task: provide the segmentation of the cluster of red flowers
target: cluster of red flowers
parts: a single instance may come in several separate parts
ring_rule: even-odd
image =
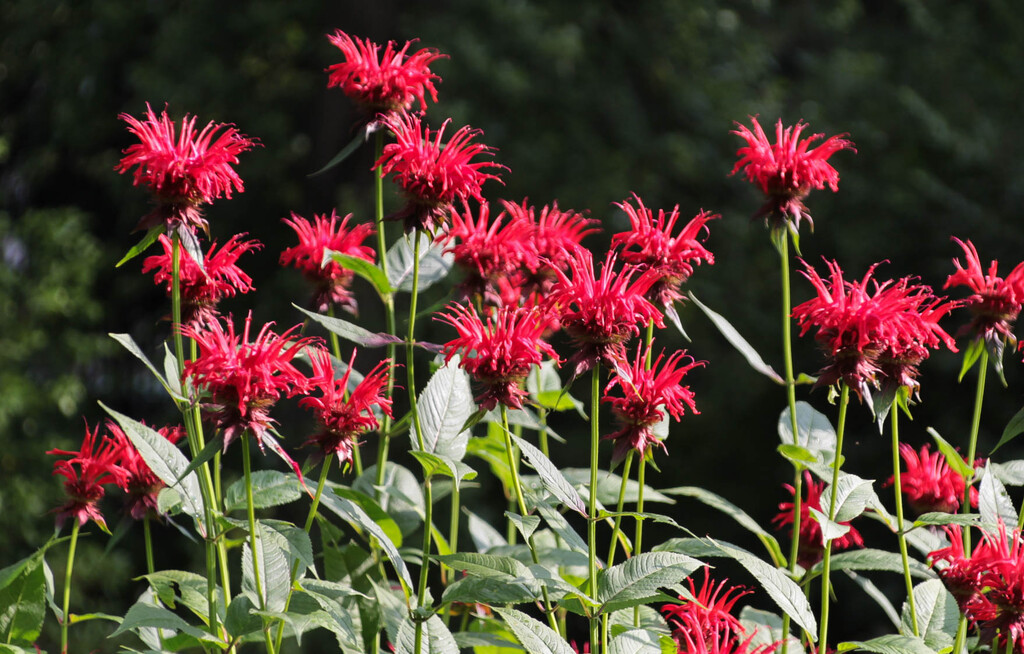
[[[918,453],[909,445],[904,443],[899,446],[900,455],[906,466],[906,470],[901,475],[901,485],[903,494],[907,496],[912,508],[918,513],[935,512],[956,513],[964,497],[965,485],[964,478],[956,471],[950,468],[942,452],[930,452],[930,447],[926,443]],[[973,486],[970,490],[971,507],[978,507],[978,491]],[[892,485],[894,477],[890,477],[887,485]]]
[[[153,473],[131,442],[117,424],[108,421],[107,426],[110,435],[99,436],[99,426],[90,432],[87,426],[80,451],[50,450],[47,454],[72,457],[55,461],[53,474],[63,476],[68,501],[56,510],[58,527],[70,517],[81,526],[91,520],[106,531],[107,527],[99,505],[106,493],[106,486],[114,484],[127,493],[126,512],[134,519],[141,519],[148,515],[157,515],[157,497],[164,484]],[[177,443],[185,434],[181,427],[165,427],[158,430],[170,443]]]
[[[928,356],[930,349],[944,345],[952,351],[957,351],[952,338],[938,325],[938,321],[958,305],[936,297],[928,286],[913,284],[908,278],[880,283],[871,278],[877,265],[871,267],[859,282],[846,282],[838,263],[825,261],[830,273],[827,282],[807,263],[804,275],[814,286],[818,296],[793,308],[792,315],[801,327],[801,337],[812,327],[817,328],[816,339],[831,361],[819,374],[817,385],[826,386],[842,381],[864,399],[871,400],[870,389],[880,387],[883,382],[916,390],[917,366]]]
[[[965,269],[958,259],[952,260],[957,271],[949,276],[944,287],[965,286],[974,292],[962,303],[970,310],[974,317],[971,323],[962,328],[960,333],[969,333],[976,339],[981,339],[999,355],[1002,351],[1003,345],[1008,342],[1012,345],[1017,341],[1012,332],[1014,323],[1024,302],[1024,263],[1018,264],[1004,279],[997,276],[998,262],[993,259],[986,273],[982,268],[980,258],[974,245],[969,240],[965,242],[953,237],[954,241],[963,249],[968,264]]]
[[[687,654],[767,654],[776,650],[781,643],[774,643],[752,646],[755,633],[748,633],[732,612],[737,600],[754,591],[738,587],[726,587],[727,580],[714,584],[708,573],[708,569],[704,568],[704,580],[699,592],[691,577],[687,578],[690,594],[689,598],[679,597],[682,603],[662,605],[661,611],[667,618],[679,652]]]
[[[1008,529],[1000,522],[996,532],[984,532],[981,540],[967,557],[964,547],[963,535],[959,526],[947,527],[946,532],[950,542],[949,546],[930,553],[929,558],[946,587],[956,600],[961,612],[978,632],[982,644],[991,644],[994,651],[1006,651],[1010,643],[1016,653],[1024,652],[1024,541],[1020,529]]]
[[[826,515],[828,507],[822,507],[821,500],[825,486],[825,482],[816,482],[808,471],[804,471],[804,485],[807,490],[807,496],[800,505],[800,530],[798,542],[798,563],[805,568],[809,569],[823,558],[824,550],[824,536],[820,525],[810,512],[811,508]],[[840,550],[864,546],[863,538],[858,531],[847,522],[839,522],[840,525],[850,527],[846,534],[832,540],[832,550]],[[780,530],[793,524],[794,502],[784,502],[779,504],[779,512],[772,521]],[[796,493],[793,486],[784,483],[784,487],[792,494]]]

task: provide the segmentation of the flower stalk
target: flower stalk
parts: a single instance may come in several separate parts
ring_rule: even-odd
[[[833,469],[828,516],[830,522],[834,522],[836,512],[837,490],[842,458],[842,452],[850,389],[847,384],[841,383],[837,432],[837,441],[835,458],[832,465]],[[825,648],[827,641],[831,587],[830,582],[832,539],[825,539],[822,579],[820,623],[818,644],[819,648]]]
[[[893,482],[895,498],[897,525],[897,532],[908,604],[911,617],[911,624],[915,637],[920,635],[913,590],[913,584],[910,571],[907,545],[904,527],[904,518],[899,449],[899,408],[897,399],[890,410],[891,432],[891,442],[893,462]]]
[[[65,573],[63,593],[61,631],[61,650],[62,654],[68,654],[68,630],[70,622],[69,609],[73,568],[80,529],[79,521],[76,519],[73,524]]]

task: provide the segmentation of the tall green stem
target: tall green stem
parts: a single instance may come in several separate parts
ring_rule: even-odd
[[[646,455],[640,459],[638,470],[638,490],[637,513],[642,515],[644,511],[644,497],[646,466]],[[633,548],[635,553],[642,553],[643,537],[643,518],[638,516],[635,527]],[[633,623],[636,628],[640,628],[640,606],[634,607]]]
[[[265,599],[263,586],[261,582],[260,569],[260,563],[257,526],[255,518],[254,502],[251,475],[251,468],[249,434],[243,434],[242,438],[244,483],[246,488],[247,513],[249,532],[249,542],[251,554],[254,588],[262,610],[268,610]],[[267,654],[275,654],[274,642],[270,634],[270,625],[265,625],[263,630]]]
[[[388,277],[387,244],[384,222],[383,195],[383,178],[379,167],[374,171],[375,187],[375,222],[379,265],[384,275]],[[376,485],[379,490],[383,486],[390,439],[391,418],[385,414],[382,418],[380,443],[378,448],[376,466]],[[384,305],[386,328],[389,335],[397,336],[393,293],[384,297]],[[396,348],[395,343],[389,343],[387,347],[388,373],[387,397],[392,398],[394,387],[394,371]],[[384,130],[378,130],[375,135],[375,162],[379,160],[382,153],[384,142]],[[378,503],[382,499],[378,492]]]
[[[837,490],[840,471],[847,409],[849,402],[849,388],[846,384],[841,382],[841,389],[835,459],[833,463],[833,474],[830,489],[830,497],[828,519],[833,522],[836,514]],[[821,600],[820,627],[818,644],[819,650],[824,650],[827,645],[828,626],[831,588],[830,583],[832,538],[825,542],[823,565]]]
[[[898,418],[899,408],[895,402],[890,410],[893,472],[893,481],[895,498],[897,525],[897,532],[909,607],[914,635],[920,636],[913,591],[913,584],[910,571],[907,545],[904,529],[904,514],[903,510],[899,446]]]
[[[617,514],[614,520],[613,531],[606,564],[609,568],[613,565],[618,543],[621,537],[621,525],[627,487],[633,458],[634,458],[634,450],[631,449],[627,454],[623,464],[622,474],[616,509]]]
[[[977,448],[977,442],[980,426],[989,357],[987,348],[983,347],[978,362],[979,367],[969,441],[966,461],[973,471]],[[974,479],[970,479],[965,485],[964,494],[961,504],[961,512],[968,515],[971,511],[970,490]],[[971,552],[971,543],[970,528],[963,529],[965,554]]]
[[[591,398],[591,444],[588,519],[588,563],[589,593],[595,597],[597,590],[597,559],[596,554],[597,494],[600,434],[599,425],[600,379],[600,362],[595,360],[592,371]],[[599,648],[599,622],[596,617],[590,617],[590,652],[604,652],[603,648]]]
[[[71,586],[73,567],[75,557],[80,526],[76,517],[72,516],[74,521],[70,541],[68,557],[66,567],[63,592],[63,596],[61,628],[61,650],[62,654],[67,654],[68,650],[68,629],[70,621],[69,607],[70,603]]]

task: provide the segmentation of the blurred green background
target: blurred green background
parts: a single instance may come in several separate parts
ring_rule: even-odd
[[[802,234],[803,255],[811,262],[834,257],[853,275],[886,258],[880,277],[912,275],[940,287],[960,252],[949,236],[973,239],[983,259],[1000,258],[1004,274],[1024,256],[1022,126],[1019,118],[1024,19],[1010,0],[747,1],[547,2],[536,0],[401,2],[227,2],[5,0],[0,6],[0,568],[32,551],[52,533],[51,509],[62,501],[48,448],[77,448],[85,427],[103,419],[97,399],[137,418],[166,423],[173,409],[144,369],[105,334],[125,331],[154,353],[166,331],[166,301],[136,260],[117,270],[113,265],[139,238],[131,232],[149,199],[112,169],[131,139],[116,114],[166,106],[171,115],[234,123],[264,146],[241,157],[247,192],[212,206],[207,213],[215,238],[245,230],[267,246],[243,261],[259,290],[224,307],[287,326],[301,319],[289,303],[306,301],[300,276],[276,269],[277,256],[295,240],[280,218],[337,210],[367,221],[373,212],[367,149],[321,177],[308,177],[349,141],[356,112],[338,89],[327,90],[325,68],[341,58],[323,35],[337,28],[378,41],[412,39],[451,55],[433,67],[444,78],[427,119],[437,127],[445,117],[480,128],[510,171],[503,187],[488,185],[489,196],[588,210],[611,233],[629,224],[610,204],[637,192],[649,206],[720,212],[707,241],[717,263],[697,269],[689,288],[726,317],[779,369],[777,258],[761,225],[748,219],[762,199],[744,180],[728,177],[740,143],[732,124],[759,114],[764,125],[806,119],[814,132],[849,133],[859,153],[840,152],[832,160],[841,174],[840,194],[818,191],[808,199],[817,231]],[[669,332],[669,342],[710,363],[690,377],[702,413],[674,428],[654,486],[700,485],[721,493],[766,525],[785,495],[789,466],[773,454],[784,393],[749,368],[698,312],[688,306],[680,311],[692,344]],[[144,569],[135,533],[101,558],[107,537],[88,538],[73,605],[121,614],[142,586],[128,579]],[[957,385],[958,356],[939,352],[925,365],[921,404],[904,440],[921,443],[930,424],[954,443],[965,443],[974,384]],[[869,478],[887,478],[888,442],[874,431],[865,409],[852,410],[847,469]],[[1019,357],[1007,356],[1009,389],[990,386],[979,449],[986,452],[1021,403]],[[891,631],[880,611],[860,608],[861,591],[841,583],[835,635],[846,640]],[[670,511],[688,528],[756,548],[747,533],[697,505],[681,503]],[[89,648],[110,652],[109,625],[75,627]],[[797,343],[798,369],[813,373],[820,363],[811,343]],[[372,296],[364,295],[362,321],[380,324]],[[824,390],[799,395],[832,416]],[[868,526],[869,543],[891,549],[895,541]],[[809,286],[795,277],[795,302],[809,297]],[[1001,459],[1020,457],[1020,445],[1000,452]],[[898,577],[877,582],[899,592]],[[968,318],[954,314],[950,332]]]

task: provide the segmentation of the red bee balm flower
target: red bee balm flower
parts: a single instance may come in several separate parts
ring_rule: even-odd
[[[182,322],[202,324],[218,316],[216,306],[223,298],[254,290],[251,277],[235,264],[242,254],[262,247],[257,240],[241,241],[245,234],[236,234],[229,239],[219,251],[215,240],[205,255],[202,269],[190,256],[179,249],[179,279],[183,309]],[[143,274],[154,271],[154,281],[158,284],[165,284],[168,295],[172,293],[173,277],[172,255],[173,251],[171,239],[161,234],[160,242],[165,254],[147,257],[142,268]]]
[[[299,401],[300,406],[313,410],[322,429],[307,440],[306,444],[318,446],[322,455],[336,454],[341,464],[352,461],[352,454],[359,435],[379,428],[380,424],[373,410],[376,406],[385,414],[392,418],[392,401],[386,394],[389,364],[387,360],[381,362],[349,392],[349,382],[355,357],[355,351],[342,377],[337,379],[329,353],[320,347],[309,351],[314,374],[311,380],[313,387],[322,393],[321,397],[305,397]]]
[[[652,210],[645,207],[642,200],[634,194],[636,209],[628,201],[616,204],[628,215],[631,225],[630,231],[617,234],[612,237],[612,247],[622,247],[622,261],[636,265],[643,269],[651,269],[657,272],[660,278],[651,289],[649,296],[658,306],[667,306],[682,298],[679,288],[691,275],[695,266],[703,262],[714,264],[714,255],[696,240],[698,235],[707,229],[706,222],[719,217],[702,211],[683,227],[679,234],[673,235],[679,216],[678,204],[667,216],[664,210],[659,210],[656,220]]]
[[[812,508],[827,515],[828,507],[822,507],[821,498],[826,483],[814,481],[810,473],[804,471],[804,486],[807,490],[807,497],[801,504],[801,518],[798,549],[798,564],[808,569],[822,559],[824,552],[824,539],[820,524],[809,514]],[[855,528],[850,526],[849,531],[844,535],[832,541],[833,550],[841,550],[853,547],[864,547],[863,538]],[[794,506],[792,502],[779,503],[779,512],[772,522],[781,530],[793,523],[793,510]],[[792,495],[794,488],[786,483],[784,486]],[[840,525],[849,526],[849,522],[841,522]]]
[[[1004,343],[1016,344],[1016,339],[1012,332],[1014,322],[1018,317],[1024,297],[1024,263],[1018,264],[1004,279],[997,276],[998,261],[992,260],[986,274],[982,269],[980,258],[974,245],[969,240],[964,242],[954,237],[954,241],[964,250],[967,265],[965,269],[957,258],[953,260],[957,272],[948,277],[944,289],[956,286],[967,286],[973,293],[964,303],[974,315],[973,321],[962,329],[960,333],[972,333],[975,338],[982,338],[991,347],[996,347],[999,352]]]
[[[438,319],[452,325],[460,336],[444,345],[447,362],[457,353],[462,354],[461,365],[486,390],[475,399],[484,410],[491,410],[500,403],[514,409],[522,409],[522,399],[527,395],[521,385],[534,365],[540,364],[545,354],[558,361],[558,357],[550,345],[540,339],[547,325],[543,316],[538,310],[516,307],[499,308],[485,321],[472,306],[452,305],[448,314],[441,314]]]
[[[355,274],[332,259],[324,263],[324,254],[326,250],[363,259],[371,263],[375,263],[375,250],[362,244],[365,239],[375,233],[374,225],[366,223],[348,226],[352,214],[346,215],[339,223],[336,211],[332,211],[329,218],[325,215],[314,215],[313,223],[292,212],[291,219],[284,219],[285,223],[294,229],[299,239],[299,245],[284,250],[279,258],[282,265],[292,265],[303,273],[315,286],[316,290],[312,303],[314,310],[323,313],[332,305],[337,304],[353,315],[357,314],[358,307],[354,296],[349,289]]]
[[[672,627],[674,632],[683,631],[691,631],[697,625],[703,633],[721,629],[739,632],[743,631],[738,619],[731,614],[736,601],[754,591],[740,587],[725,587],[727,579],[714,586],[708,572],[708,567],[703,567],[704,581],[698,592],[691,576],[686,579],[693,600],[678,596],[684,602],[677,604],[665,604],[660,609]],[[678,634],[677,641],[681,644],[684,639]]]
[[[127,511],[134,520],[142,520],[147,514],[157,515],[159,493],[166,485],[155,475],[127,436],[116,423],[108,421],[107,427],[111,434],[117,451],[118,463],[126,472],[125,490],[128,494]],[[184,429],[179,426],[162,428],[157,431],[170,443],[177,444],[185,435]]]
[[[422,126],[420,118],[405,112],[384,117],[383,124],[396,136],[396,142],[387,144],[373,168],[380,168],[381,176],[392,173],[409,201],[409,205],[393,218],[404,218],[406,231],[417,229],[432,232],[446,221],[455,200],[471,197],[482,201],[481,186],[488,179],[501,180],[496,174],[486,173],[483,169],[506,169],[503,165],[488,161],[471,161],[478,155],[490,155],[492,148],[472,140],[481,132],[465,126],[457,130],[447,143],[442,143],[442,138],[450,120],[446,120],[440,129],[434,132]]]
[[[957,513],[964,495],[965,485],[963,477],[957,472],[949,468],[944,455],[940,452],[931,453],[928,443],[924,445],[918,454],[909,444],[901,443],[899,448],[900,454],[906,466],[906,471],[901,474],[901,485],[903,494],[907,496],[912,508],[919,513],[934,512]],[[978,504],[978,490],[972,487],[970,491],[971,505],[976,508]],[[894,483],[894,478],[890,477],[887,485]]]
[[[692,391],[680,382],[693,367],[703,366],[706,362],[684,361],[688,358],[685,351],[675,351],[662,365],[664,354],[659,355],[652,363],[649,369],[645,366],[648,353],[642,353],[639,346],[634,360],[628,364],[621,363],[615,367],[615,373],[605,390],[603,401],[611,404],[613,413],[619,422],[621,429],[604,437],[615,442],[613,461],[617,462],[623,459],[630,450],[634,450],[644,457],[653,444],[668,452],[664,443],[654,435],[653,428],[665,418],[663,408],[675,419],[680,420],[687,406],[692,413],[699,414],[696,408]],[[624,397],[611,396],[607,393],[617,385],[621,390]]]
[[[179,134],[165,110],[158,119],[148,103],[144,121],[123,113],[118,116],[127,123],[129,131],[140,139],[140,143],[128,147],[115,170],[121,173],[133,171],[135,186],[149,186],[159,207],[140,221],[136,229],[146,229],[165,223],[170,229],[181,225],[193,230],[198,227],[206,230],[207,224],[201,213],[201,206],[220,197],[231,198],[232,191],[243,192],[243,181],[232,167],[238,163],[238,155],[257,145],[257,141],[241,134],[234,126],[210,122],[197,134],[195,128],[196,117],[184,117]]]
[[[614,271],[616,256],[614,252],[607,253],[600,275],[596,277],[592,257],[589,252],[576,251],[568,260],[571,277],[556,269],[557,279],[546,299],[547,309],[561,317],[562,326],[580,347],[570,360],[575,363],[575,375],[581,374],[602,360],[611,367],[615,367],[619,361],[625,358],[624,343],[629,337],[637,335],[641,327],[653,322],[660,327],[664,326],[660,312],[644,296],[659,277],[653,270],[642,271],[629,265],[619,272]]]
[[[524,199],[520,205],[502,201],[511,219],[527,228],[535,256],[524,263],[531,276],[529,285],[543,293],[547,291],[555,276],[555,270],[567,271],[572,256],[586,252],[580,243],[587,235],[600,232],[598,221],[586,218],[582,213],[570,210],[560,211],[557,202],[541,207],[539,212]]]
[[[749,181],[759,187],[768,198],[755,217],[766,217],[773,229],[791,220],[793,229],[798,229],[802,218],[806,218],[813,228],[813,221],[802,201],[812,189],[824,189],[827,184],[835,193],[838,189],[839,174],[827,161],[835,153],[843,149],[856,151],[852,142],[844,138],[845,134],[830,137],[812,149],[810,145],[825,135],[816,134],[801,140],[799,135],[808,125],[799,121],[794,127],[784,127],[780,118],[776,124],[776,142],[771,144],[755,117],[751,117],[752,130],[736,122],[738,129],[732,132],[745,140],[748,144],[737,151],[739,158],[730,174],[743,170]]]
[[[184,373],[195,385],[206,389],[210,395],[210,413],[224,433],[224,450],[237,437],[248,431],[256,438],[261,448],[268,443],[277,453],[280,448],[268,432],[274,422],[269,416],[270,409],[281,395],[292,396],[307,389],[309,382],[291,362],[299,350],[313,342],[310,338],[293,339],[293,335],[301,326],[297,325],[279,336],[270,330],[271,324],[264,325],[251,343],[249,339],[252,316],[246,318],[242,337],[236,336],[233,324],[228,320],[226,331],[219,321],[211,321],[201,328],[190,325],[182,327],[182,334],[195,340],[199,350],[197,358],[186,363]]]
[[[106,523],[98,505],[105,494],[104,484],[113,483],[124,488],[128,479],[128,472],[118,464],[118,449],[114,441],[105,436],[97,443],[99,427],[90,432],[87,427],[80,451],[49,450],[47,454],[69,456],[73,458],[55,461],[53,474],[65,477],[64,488],[69,501],[57,509],[56,521],[59,528],[69,518],[73,518],[82,527],[91,519],[103,529],[107,530]]]
[[[329,66],[328,87],[340,87],[347,96],[373,113],[409,110],[414,102],[418,101],[422,110],[426,110],[425,95],[429,94],[433,102],[437,102],[437,93],[433,82],[441,78],[430,71],[429,67],[433,62],[446,56],[433,49],[421,49],[410,55],[406,54],[414,41],[407,42],[400,50],[396,50],[396,43],[389,40],[381,56],[380,46],[367,39],[354,38],[337,29],[334,34],[327,37],[331,43],[342,51],[346,61]]]

